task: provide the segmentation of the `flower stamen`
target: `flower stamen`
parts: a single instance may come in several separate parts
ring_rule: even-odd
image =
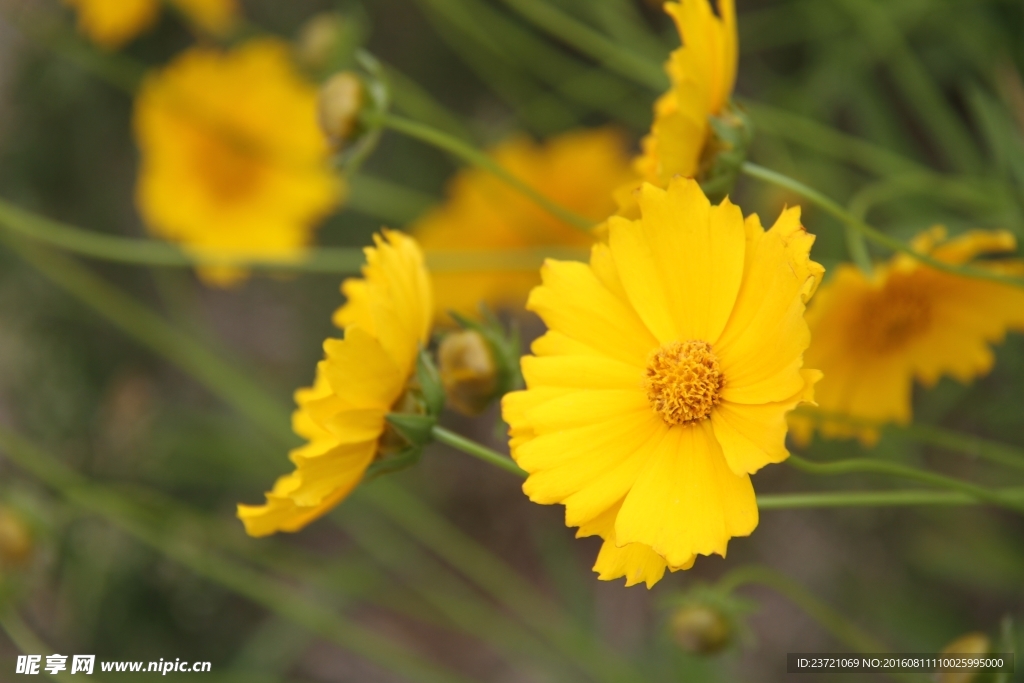
[[[670,426],[687,425],[706,419],[721,399],[721,392],[724,382],[720,364],[709,343],[697,339],[683,342],[674,342],[664,345],[652,354],[645,372],[644,388],[652,409]]]

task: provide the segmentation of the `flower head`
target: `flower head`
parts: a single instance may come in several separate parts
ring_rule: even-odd
[[[589,246],[594,240],[584,232],[555,218],[487,172],[476,168],[461,171],[450,184],[446,203],[427,214],[411,228],[427,251],[436,250],[463,252],[470,257],[474,252],[518,248],[562,246]],[[616,209],[611,193],[632,178],[624,142],[619,134],[608,128],[566,133],[539,145],[526,138],[514,138],[490,151],[493,158],[517,177],[563,206],[598,222]],[[473,314],[482,300],[493,307],[522,305],[531,287],[538,283],[536,271],[520,272],[482,270],[434,274],[439,317],[449,310]]]
[[[148,29],[156,21],[162,0],[64,0],[65,4],[74,7],[78,14],[78,27],[80,32],[87,36],[95,43],[107,49],[116,49]],[[205,31],[219,35],[225,33],[234,25],[238,10],[236,0],[168,0],[170,4],[183,13],[189,21]]]
[[[342,288],[350,297],[334,318],[344,329],[344,339],[328,339],[324,345],[326,358],[318,364],[314,386],[296,392],[297,409],[293,416],[294,431],[308,442],[289,454],[296,468],[293,473],[280,478],[267,494],[265,506],[238,506],[238,515],[251,536],[262,536],[281,531],[297,531],[333,508],[359,484],[372,461],[401,446],[400,438],[386,427],[386,415],[405,402],[420,346],[428,342],[433,309],[431,288],[420,249],[412,239],[395,231],[385,231],[383,237],[376,238],[376,248],[368,248],[364,278],[347,280]]]
[[[309,241],[314,224],[337,204],[342,187],[328,165],[329,149],[316,123],[317,90],[301,79],[288,60],[288,47],[275,39],[255,40],[227,53],[203,48],[192,48],[146,80],[136,101],[134,125],[141,158],[136,194],[139,210],[152,233],[199,253],[268,258],[296,257]],[[200,275],[212,283],[229,284],[244,276],[244,272],[231,266],[201,267]]]
[[[643,141],[643,152],[636,162],[636,170],[645,181],[664,187],[673,176],[697,177],[712,133],[709,117],[721,115],[729,101],[736,78],[738,58],[738,45],[734,0],[719,0],[717,17],[708,0],[683,0],[665,4],[665,9],[674,19],[683,45],[672,53],[666,67],[672,86],[655,104],[655,119],[650,133]]]
[[[936,270],[903,253],[868,276],[852,265],[838,266],[831,280],[822,287],[807,315],[814,339],[807,353],[807,361],[822,369],[825,375],[815,394],[821,413],[848,416],[854,421],[826,420],[820,425],[823,436],[857,436],[869,443],[878,437],[870,423],[908,423],[911,418],[911,390],[915,379],[930,387],[947,374],[965,383],[990,370],[994,360],[989,344],[1001,341],[1007,329],[1024,329],[1024,290],[986,280],[965,277]],[[1016,240],[1006,231],[973,231],[947,241],[943,228],[933,228],[914,239],[914,250],[950,264],[970,264],[980,255],[1013,252]],[[803,439],[810,436],[811,419],[795,415],[792,422]],[[980,261],[974,265],[995,270],[1007,270],[1020,264]]]
[[[755,214],[746,219],[728,199],[713,207],[693,179],[676,178],[665,191],[647,183],[639,190],[639,220],[611,218],[607,244],[594,245],[589,264],[548,261],[542,270],[543,284],[532,291],[527,307],[540,315],[549,328],[521,363],[528,389],[506,395],[502,408],[510,429],[513,458],[530,475],[523,489],[535,503],[566,505],[566,525],[580,527],[579,536],[599,535],[605,540],[594,569],[605,580],[626,576],[627,584],[658,582],[666,569],[690,568],[698,554],[725,553],[729,538],[748,535],[757,525],[758,513],[749,475],[769,463],[785,460],[786,413],[810,397],[819,372],[801,368],[810,335],[802,314],[824,270],[808,258],[813,239],[801,226],[798,209],[787,209],[767,232]]]

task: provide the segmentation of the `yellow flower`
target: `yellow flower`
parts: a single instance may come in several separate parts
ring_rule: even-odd
[[[565,505],[567,526],[580,526],[579,536],[599,535],[605,540],[594,569],[605,581],[624,576],[628,585],[658,582],[665,571],[689,568],[698,554],[725,554],[729,537],[749,535],[759,521],[750,475],[768,463],[785,460],[786,413],[811,398],[818,371],[801,369],[810,334],[802,314],[824,270],[808,258],[813,239],[800,224],[799,209],[786,210],[767,232],[755,214],[747,218],[729,200],[712,207],[695,180],[676,178],[664,190],[644,183],[637,198],[642,218],[634,221],[614,216],[609,222],[609,243],[594,245],[589,264],[548,260],[542,270],[543,284],[532,291],[527,307],[540,315],[549,328],[521,363],[528,389],[506,395],[502,410],[510,428],[512,456],[530,475],[523,489],[535,503]]]
[[[871,277],[850,264],[838,267],[829,283],[823,286],[807,316],[814,340],[807,353],[807,362],[821,368],[825,375],[815,394],[820,412],[854,417],[861,425],[826,420],[820,427],[824,436],[858,436],[868,444],[877,439],[877,431],[862,423],[908,423],[911,418],[911,390],[915,378],[926,386],[934,385],[942,375],[949,375],[964,383],[992,369],[993,355],[989,343],[1001,341],[1008,328],[1024,329],[1024,290],[999,283],[954,275],[933,269],[906,255],[898,255],[888,264],[878,266]],[[951,264],[967,264],[980,255],[1012,252],[1015,248],[1015,237],[1004,231],[974,231],[946,241],[943,228],[934,228],[918,236],[913,243],[914,250]],[[809,439],[810,419],[793,416],[794,433]],[[981,267],[1004,271],[1018,264],[977,263]]]
[[[79,31],[90,38],[95,43],[107,49],[116,49],[151,27],[156,20],[162,0],[64,0],[65,4],[73,7],[77,10]],[[236,0],[167,0],[194,24],[207,32],[223,35],[234,25],[238,10]]]
[[[289,61],[287,45],[274,39],[254,40],[228,53],[202,48],[191,49],[145,81],[135,105],[134,127],[141,158],[136,194],[140,212],[152,234],[176,242],[197,253],[267,258],[297,257],[309,241],[314,224],[337,205],[342,186],[329,167],[329,148],[316,123],[317,90],[302,80]],[[219,266],[199,268],[200,275],[209,282],[227,285],[245,276],[243,269]]]
[[[517,248],[564,246],[590,246],[592,238],[578,229],[555,218],[484,170],[474,168],[460,171],[450,184],[447,202],[429,213],[413,226],[412,230],[426,250],[463,252],[470,258],[475,252]],[[516,176],[561,205],[598,222],[615,210],[612,192],[632,177],[623,139],[613,129],[578,130],[561,135],[539,145],[524,137],[515,138],[491,150],[492,157]],[[528,293],[538,281],[536,272],[482,271],[434,273],[439,319],[448,309],[468,314],[476,313],[481,300],[494,307],[521,307]]]
[[[332,509],[356,487],[375,458],[399,446],[393,433],[386,428],[385,416],[405,398],[408,383],[414,372],[419,348],[428,342],[433,307],[431,288],[420,249],[413,239],[394,231],[384,231],[384,238],[376,237],[376,248],[366,248],[367,264],[363,269],[364,279],[347,279],[342,288],[350,297],[334,318],[344,328],[344,339],[328,339],[324,345],[326,359],[318,364],[314,386],[296,392],[297,409],[293,416],[293,430],[308,442],[290,453],[290,459],[296,467],[294,473],[281,477],[267,494],[265,506],[238,505],[238,514],[250,536],[263,536],[282,531],[295,532]]]
[[[720,115],[729,101],[736,78],[738,58],[738,41],[733,0],[718,0],[719,17],[714,14],[708,0],[683,0],[665,4],[665,10],[674,18],[683,45],[672,53],[666,67],[672,86],[655,104],[655,119],[650,133],[642,142],[643,154],[636,160],[636,170],[645,181],[664,187],[673,176],[697,177],[711,132],[709,117]]]

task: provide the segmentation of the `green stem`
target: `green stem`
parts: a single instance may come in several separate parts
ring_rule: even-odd
[[[924,173],[937,176],[922,164],[870,142],[837,130],[811,119],[776,107],[751,100],[735,98],[750,111],[758,131],[774,135],[819,153],[854,165],[866,171],[881,176],[910,173]]]
[[[808,473],[823,475],[832,475],[858,473],[875,473],[909,479],[968,495],[978,500],[1019,512],[1024,512],[1024,500],[953,478],[891,462],[864,458],[857,458],[823,463],[813,462],[792,454],[786,461],[794,467]]]
[[[989,280],[1018,287],[1024,287],[1024,278],[1011,276],[971,266],[960,266],[944,262],[925,254],[916,252],[909,246],[898,240],[887,235],[858,219],[833,200],[814,189],[796,180],[772,170],[749,162],[744,162],[741,171],[747,175],[791,191],[803,197],[839,220],[846,225],[856,230],[869,239],[891,250],[906,254],[923,263],[937,270],[960,276]]]
[[[0,233],[0,239],[52,282],[99,313],[121,330],[192,375],[214,394],[264,428],[283,446],[290,446],[296,441],[286,418],[288,412],[285,405],[267,396],[245,373],[230,366],[193,339],[170,325],[160,317],[128,295],[113,287],[71,259],[10,237]]]
[[[881,653],[889,651],[887,647],[851,622],[844,616],[806,590],[795,581],[766,567],[748,566],[734,570],[721,579],[716,585],[718,589],[728,594],[742,586],[754,584],[768,587],[789,599],[840,642],[862,653]]]
[[[981,502],[974,496],[954,491],[935,491],[923,489],[903,490],[814,492],[810,493],[775,494],[761,494],[756,497],[759,510],[812,509],[847,507],[892,507],[915,506],[955,506],[976,505]],[[1024,501],[1024,487],[1010,487],[992,491],[1004,499],[1009,500]]]
[[[552,4],[543,0],[503,0],[506,4],[536,26],[603,64],[610,69],[640,84],[659,92],[666,90],[669,82],[659,63],[640,56],[621,46],[615,41],[558,9]]]
[[[480,444],[439,426],[435,425],[432,430],[432,434],[436,440],[522,478],[527,478],[527,473],[523,470],[510,458]]]
[[[122,237],[93,232],[42,217],[0,199],[0,226],[20,235],[62,250],[88,257],[112,262],[145,266],[188,268],[206,265],[228,265],[274,272],[299,272],[325,274],[358,274],[365,260],[361,249],[320,247],[306,251],[300,259],[284,261],[253,260],[202,255],[184,251],[173,245],[159,241]],[[586,259],[586,251],[582,249],[552,247],[543,249],[473,250],[445,250],[431,251],[426,255],[428,268],[434,272],[527,271],[536,270],[546,258],[581,260]]]
[[[74,505],[106,519],[117,528],[205,578],[226,588],[336,644],[407,678],[425,683],[466,683],[463,679],[397,647],[390,641],[340,617],[330,608],[250,568],[190,544],[182,534],[161,534],[160,520],[110,489],[94,484],[12,432],[0,427],[0,445],[10,460],[57,491]]]
[[[537,204],[555,217],[586,232],[593,228],[594,222],[571,211],[548,198],[518,178],[493,160],[490,156],[457,138],[444,132],[414,121],[388,114],[367,115],[367,124],[386,127],[446,151],[466,162],[486,170]]]
[[[984,459],[994,463],[1024,471],[1024,449],[978,437],[930,425],[915,423],[904,425],[887,424],[864,420],[841,414],[824,412],[808,408],[797,408],[797,414],[818,421],[833,421],[857,427],[876,429],[882,429],[898,438],[903,438],[973,457]]]
[[[21,653],[27,655],[42,655],[53,652],[53,648],[48,647],[31,629],[16,612],[13,606],[0,606],[0,628]],[[68,671],[53,675],[48,673],[44,668],[46,663],[44,658],[40,664],[40,673],[60,683],[73,683],[77,680],[70,674],[71,662],[70,657],[67,663]],[[92,680],[101,681],[104,679],[89,679]],[[98,666],[94,667],[98,670]]]

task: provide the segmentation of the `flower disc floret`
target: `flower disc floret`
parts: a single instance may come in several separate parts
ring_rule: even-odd
[[[670,425],[686,425],[706,419],[710,416],[713,407],[719,403],[724,382],[720,364],[707,341],[691,340],[684,342],[673,342],[660,348],[653,354],[647,366],[644,386],[650,406]]]

